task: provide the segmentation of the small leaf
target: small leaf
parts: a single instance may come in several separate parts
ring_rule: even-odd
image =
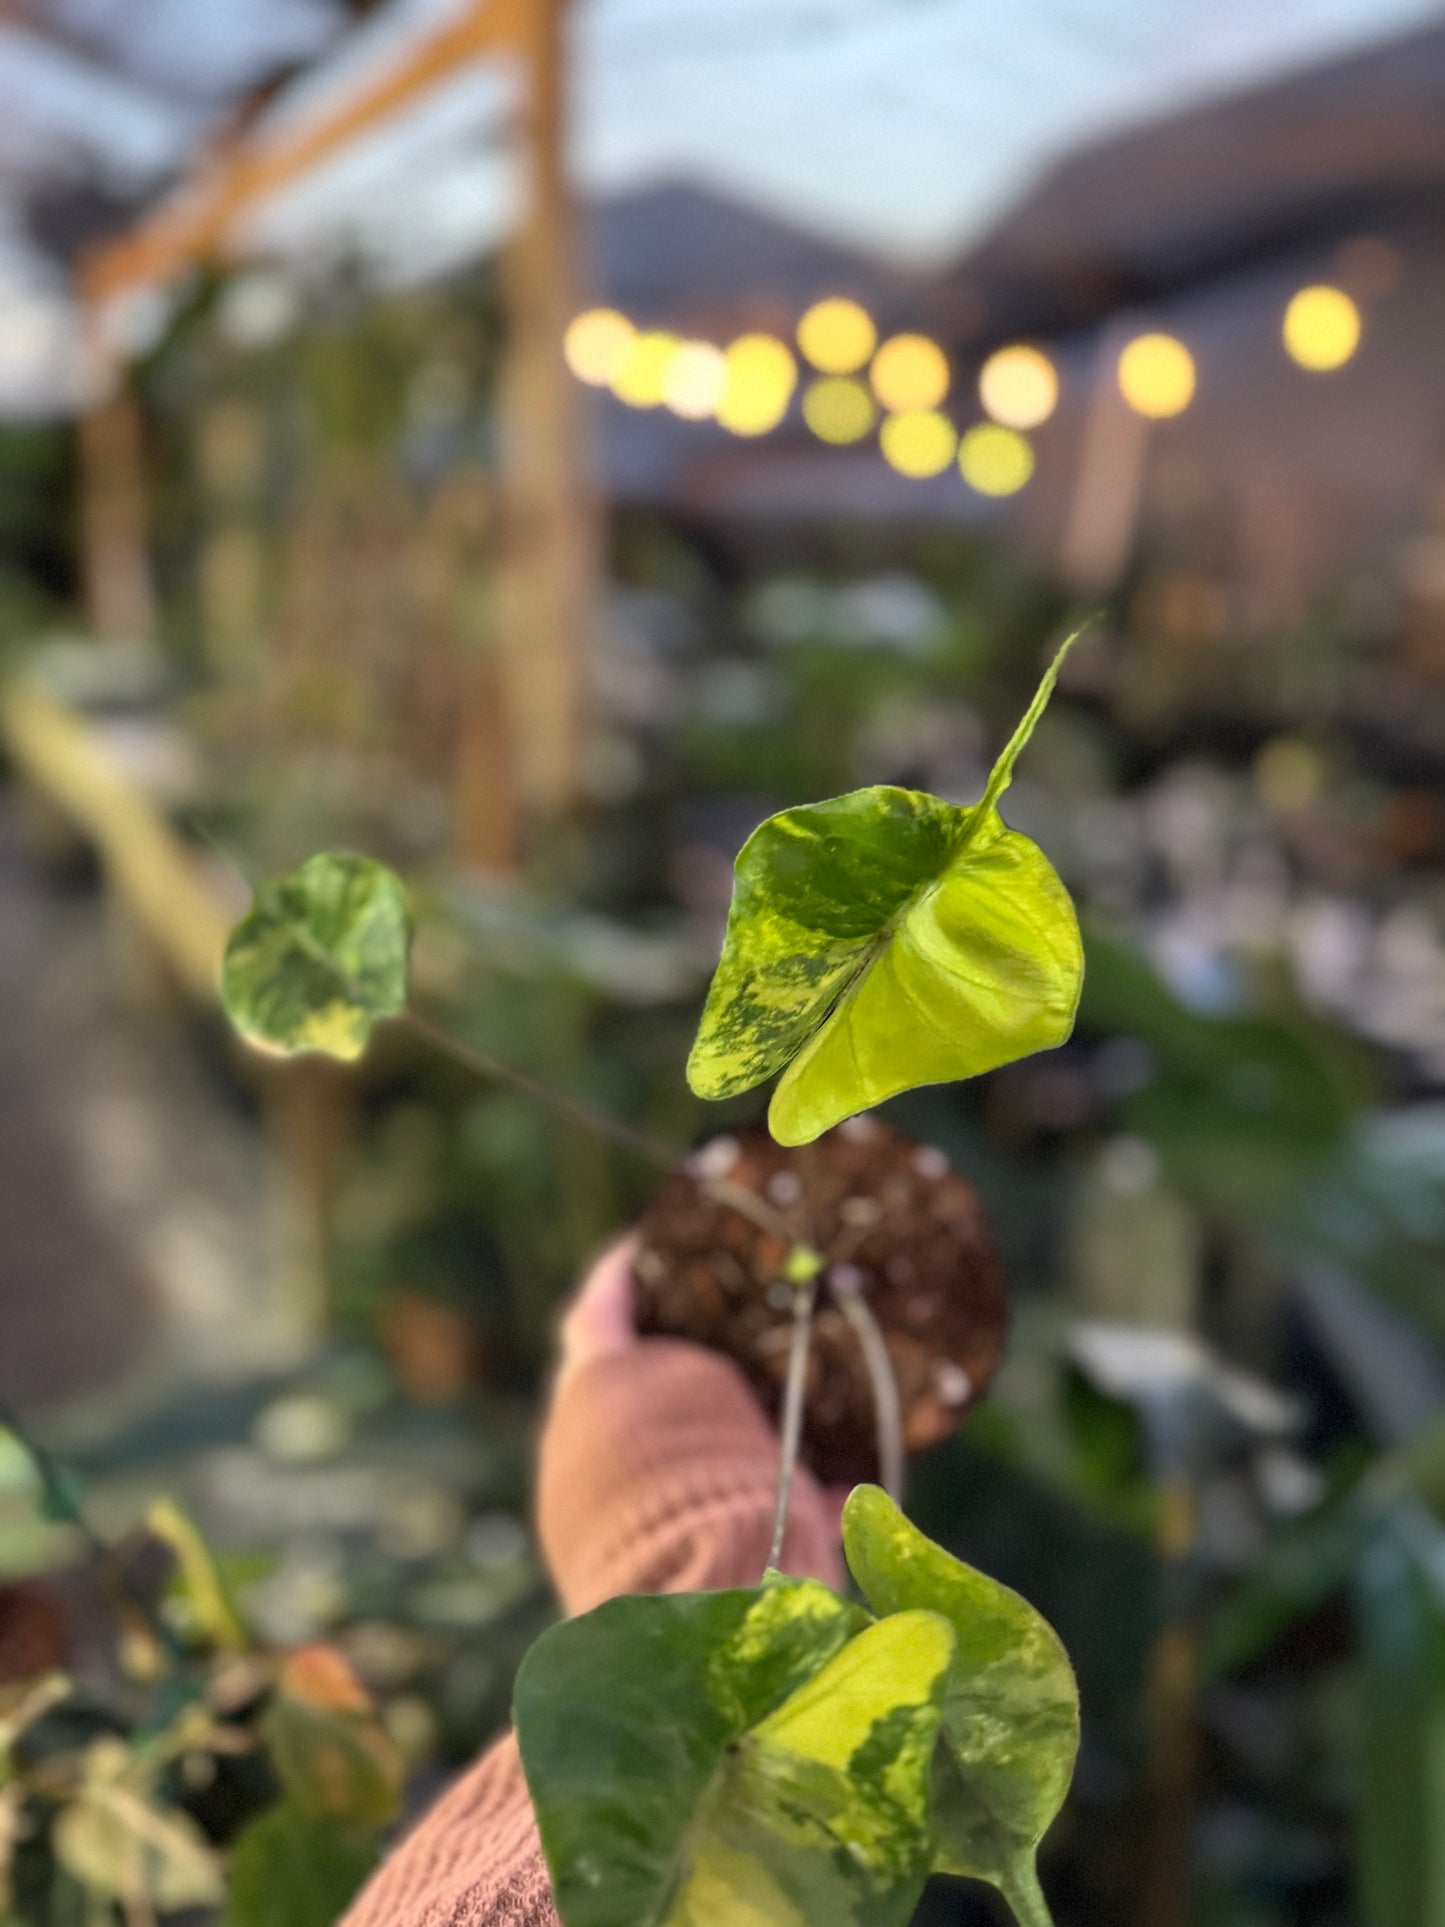
[[[878,1627],[816,1582],[774,1579],[757,1590],[618,1599],[551,1630],[535,1644],[519,1672],[514,1707],[520,1747],[561,1917],[567,1927],[739,1927],[904,1927],[921,1888],[932,1846],[927,1787],[954,1635],[931,1613],[910,1614]]]
[[[221,993],[224,1007],[239,1032],[252,1044],[288,1055],[314,1050],[348,1062],[361,1056],[376,1020],[400,1013],[406,1007],[410,917],[404,887],[392,871],[367,858],[343,852],[315,855],[291,873],[259,888],[252,911],[231,934],[222,968]]]
[[[1042,1918],[1034,1865],[1037,1844],[1061,1807],[1072,1776],[1079,1735],[1078,1692],[1065,1650],[1048,1624],[1022,1597],[952,1557],[917,1531],[880,1488],[863,1485],[850,1494],[842,1517],[847,1564],[873,1609],[882,1615],[923,1608],[943,1615],[953,1626],[958,1643],[945,1697],[944,1734],[936,1790],[941,1845],[936,1870],[984,1878],[1002,1889],[1024,1918]]]
[[[128,1786],[88,1784],[56,1819],[53,1834],[55,1856],[63,1868],[89,1889],[135,1907],[148,1906],[160,1912],[211,1905],[220,1901],[223,1889],[218,1862],[193,1819],[178,1810],[158,1808]]]
[[[247,1825],[237,1838],[231,1855],[228,1905],[223,1916],[224,1927],[332,1927],[375,1865],[377,1854],[374,1836],[336,1819],[306,1813],[284,1801]]]
[[[259,1722],[273,1767],[290,1801],[307,1814],[332,1817],[363,1827],[382,1827],[399,1811],[405,1768],[399,1751],[376,1719],[352,1707],[319,1701],[309,1693],[304,1697],[283,1688],[274,1698]]]
[[[1066,642],[993,771],[981,803],[965,809],[912,790],[880,786],[779,813],[756,829],[739,855],[725,943],[688,1064],[690,1087],[707,1099],[735,1095],[782,1071],[768,1114],[773,1136],[786,1146],[807,1142],[843,1119],[913,1086],[969,1077],[1061,1042],[1070,1034],[1082,984],[1083,950],[1073,905],[1060,879],[1034,842],[1005,826],[996,806],[1055,684]]]

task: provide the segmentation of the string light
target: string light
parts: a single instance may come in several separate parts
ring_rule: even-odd
[[[836,445],[845,445],[859,441],[871,431],[876,417],[876,409],[868,389],[859,381],[845,377],[826,377],[813,381],[803,395],[802,410],[807,425],[820,440]]]
[[[994,497],[1003,497],[1018,493],[1031,478],[1036,464],[1033,449],[1025,437],[1012,428],[996,423],[979,423],[965,433],[959,446],[959,466],[965,481],[977,492]]]
[[[670,360],[680,344],[676,336],[668,332],[655,330],[636,334],[612,370],[610,385],[617,398],[629,406],[646,409],[661,406],[665,398],[666,371]]]
[[[1148,333],[1135,338],[1124,348],[1118,363],[1118,384],[1126,402],[1139,414],[1151,419],[1166,419],[1184,412],[1193,397],[1196,381],[1194,360],[1186,346],[1175,337],[1162,333]]]
[[[1050,358],[1037,348],[1021,343],[997,349],[984,363],[979,376],[979,393],[982,405],[994,421],[1012,429],[1032,429],[1050,418],[1057,404],[1059,389],[1058,375]]]
[[[877,340],[877,332],[872,319],[858,303],[844,297],[832,297],[818,302],[808,309],[798,324],[797,339],[803,355],[816,368],[827,375],[849,375],[862,368],[873,353]]]
[[[707,419],[715,413],[724,394],[727,378],[727,365],[723,352],[711,343],[689,340],[677,346],[668,358],[663,371],[663,399],[668,409],[684,419],[698,421]]]
[[[930,411],[937,408],[949,391],[950,375],[947,359],[938,344],[927,337],[915,334],[900,334],[883,343],[873,360],[870,377],[875,395],[886,410],[900,415]]]
[[[581,313],[570,323],[564,334],[563,351],[567,366],[577,379],[594,386],[608,386],[616,368],[636,337],[636,328],[624,315],[612,309],[600,308]]]
[[[920,479],[938,475],[951,464],[957,447],[957,435],[947,417],[932,408],[893,414],[884,419],[880,432],[880,445],[885,458],[894,469],[911,478]]]
[[[1298,365],[1312,372],[1330,372],[1342,366],[1354,355],[1362,334],[1362,318],[1356,303],[1340,288],[1322,284],[1301,289],[1288,303],[1283,322],[1283,341],[1287,352]]]
[[[777,426],[785,415],[797,380],[796,360],[784,343],[771,335],[756,333],[737,338],[725,352],[725,384],[715,412],[720,424],[734,434],[749,436],[762,434]]]

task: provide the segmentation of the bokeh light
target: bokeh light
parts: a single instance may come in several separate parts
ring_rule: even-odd
[[[805,421],[814,434],[824,441],[836,445],[845,445],[859,441],[871,431],[876,417],[875,405],[867,388],[859,381],[845,377],[826,377],[812,382],[804,394],[802,406]]]
[[[815,304],[807,310],[798,324],[797,339],[803,355],[816,368],[826,374],[843,375],[854,373],[867,363],[876,345],[877,333],[872,319],[858,303],[844,297],[831,297]]]
[[[637,331],[627,317],[615,310],[601,308],[589,310],[576,316],[565,332],[563,345],[565,361],[576,378],[590,385],[607,386],[615,370],[635,339]]]
[[[720,424],[733,433],[746,436],[762,434],[777,426],[785,415],[797,380],[797,367],[793,355],[781,339],[756,332],[736,339],[725,352],[725,385],[715,413]]]
[[[1286,351],[1298,365],[1313,372],[1328,372],[1343,366],[1354,354],[1362,334],[1362,319],[1356,303],[1340,288],[1322,284],[1301,289],[1288,303],[1283,322],[1283,338]]]
[[[713,344],[699,341],[686,341],[677,346],[668,359],[663,372],[664,402],[671,411],[685,419],[698,421],[707,419],[715,413],[724,393],[727,377],[727,364],[722,351]]]
[[[893,414],[884,419],[880,432],[880,443],[885,459],[899,472],[912,478],[924,478],[938,475],[952,463],[957,446],[956,432],[947,417],[935,410],[929,409]]]
[[[1118,384],[1126,402],[1140,415],[1153,419],[1165,419],[1182,413],[1192,400],[1196,383],[1195,363],[1187,347],[1175,337],[1157,332],[1138,336],[1123,349],[1118,366]]]
[[[915,334],[902,334],[891,338],[880,347],[873,361],[870,376],[874,392],[883,407],[893,413],[909,414],[933,410],[943,401],[949,390],[950,374],[947,360],[939,345],[927,337]]]
[[[666,375],[669,362],[680,345],[678,338],[672,333],[654,330],[637,334],[621,355],[611,372],[610,385],[617,398],[632,407],[649,408],[661,406],[665,398]]]
[[[1025,344],[1015,344],[998,349],[985,361],[979,375],[979,394],[983,407],[995,422],[1019,430],[1037,427],[1051,416],[1058,401],[1059,381],[1053,362],[1041,350]]]
[[[1021,490],[1031,478],[1035,465],[1034,451],[1026,438],[1014,429],[998,423],[980,423],[969,429],[962,438],[959,448],[959,466],[966,483],[980,493],[995,497],[1009,496]]]

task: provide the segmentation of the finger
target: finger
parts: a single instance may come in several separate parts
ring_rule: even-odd
[[[558,1383],[591,1359],[628,1350],[636,1343],[632,1265],[637,1243],[635,1234],[629,1234],[607,1249],[591,1268],[561,1322]]]

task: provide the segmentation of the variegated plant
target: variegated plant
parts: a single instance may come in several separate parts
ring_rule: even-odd
[[[904,1927],[931,1871],[977,1876],[1001,1890],[1022,1927],[1048,1927],[1034,1855],[1069,1786],[1079,1733],[1076,1684],[1057,1636],[1024,1600],[924,1539],[880,1488],[859,1487],[844,1509],[844,1551],[869,1610],[771,1569],[752,1590],[618,1599],[544,1634],[522,1664],[514,1704],[520,1746],[564,1927]],[[998,805],[1056,682],[1062,650],[972,807],[883,786],[773,815],[741,850],[726,940],[687,1069],[700,1096],[729,1097],[777,1076],[768,1122],[779,1143],[801,1146],[856,1112],[920,1084],[970,1077],[1067,1038],[1084,972],[1078,926],[1067,891],[1039,847],[1004,823]],[[264,1049],[357,1057],[377,1019],[404,1014],[410,921],[400,881],[366,858],[321,855],[261,893],[226,954],[222,997],[239,1031]],[[797,1245],[794,1362],[804,1361],[819,1253]],[[803,1372],[790,1373],[776,1542],[779,1546],[801,1410]],[[487,1074],[520,1077],[412,1016],[423,1033]]]

